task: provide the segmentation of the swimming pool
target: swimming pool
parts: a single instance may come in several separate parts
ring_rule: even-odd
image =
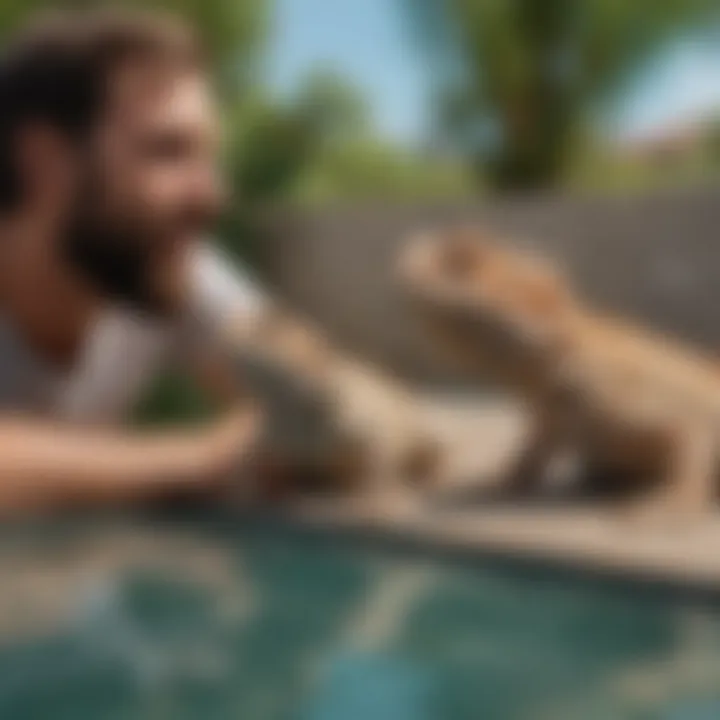
[[[267,720],[453,720],[661,718],[691,720],[720,717],[720,615],[707,606],[671,602],[662,597],[487,568],[437,562],[412,555],[358,547],[321,537],[307,538],[285,533],[239,531],[218,525],[112,523],[51,533],[45,540],[29,543],[3,538],[0,559],[0,717],[65,719],[175,718]]]

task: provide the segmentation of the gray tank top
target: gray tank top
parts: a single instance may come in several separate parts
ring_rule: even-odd
[[[265,300],[262,291],[246,269],[237,267],[216,248],[204,245],[198,248],[192,264],[192,288],[188,316],[173,322],[160,322],[117,308],[109,308],[99,318],[89,333],[77,365],[68,372],[60,372],[31,353],[11,324],[0,317],[0,412],[20,412],[81,422],[116,423],[126,418],[160,370],[170,363],[182,362],[181,355],[188,341],[203,342],[215,335],[227,315],[244,311],[251,313],[259,312]]]

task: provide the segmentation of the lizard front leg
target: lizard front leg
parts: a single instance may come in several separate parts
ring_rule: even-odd
[[[717,449],[717,436],[714,425],[709,422],[704,423],[691,421],[680,426],[672,433],[658,488],[640,507],[641,515],[648,516],[652,519],[658,517],[678,519],[684,523],[700,517],[711,509],[714,495],[718,454]]]
[[[499,484],[500,491],[511,496],[522,496],[536,491],[545,478],[546,472],[562,441],[561,423],[558,414],[553,408],[548,407],[535,411],[530,424],[528,434],[506,471],[502,474]]]

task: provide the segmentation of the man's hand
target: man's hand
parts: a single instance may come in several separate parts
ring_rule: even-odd
[[[100,429],[55,425],[19,418],[0,418],[0,513],[21,510],[31,511],[64,507],[138,502],[183,492],[212,493],[249,455],[260,432],[261,424],[259,413],[252,405],[230,411],[213,425],[197,430],[178,430],[159,433],[123,433]]]
[[[262,415],[258,408],[248,403],[230,410],[227,414],[201,433],[196,449],[198,453],[196,460],[197,468],[197,475],[200,479],[207,478],[208,482],[222,482],[242,469],[259,439],[262,426]]]

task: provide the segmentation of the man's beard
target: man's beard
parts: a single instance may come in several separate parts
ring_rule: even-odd
[[[163,235],[163,231],[148,220],[130,214],[109,211],[97,192],[90,192],[83,195],[68,218],[61,241],[64,260],[103,298],[144,314],[161,317],[177,312],[181,299],[181,268],[176,265],[178,257]]]
[[[148,242],[151,238],[143,238],[142,234],[109,219],[104,222],[90,215],[78,214],[67,228],[63,243],[64,257],[78,273],[101,295],[111,301],[130,306],[134,309],[151,314],[166,314],[168,308],[151,281],[152,255]]]

